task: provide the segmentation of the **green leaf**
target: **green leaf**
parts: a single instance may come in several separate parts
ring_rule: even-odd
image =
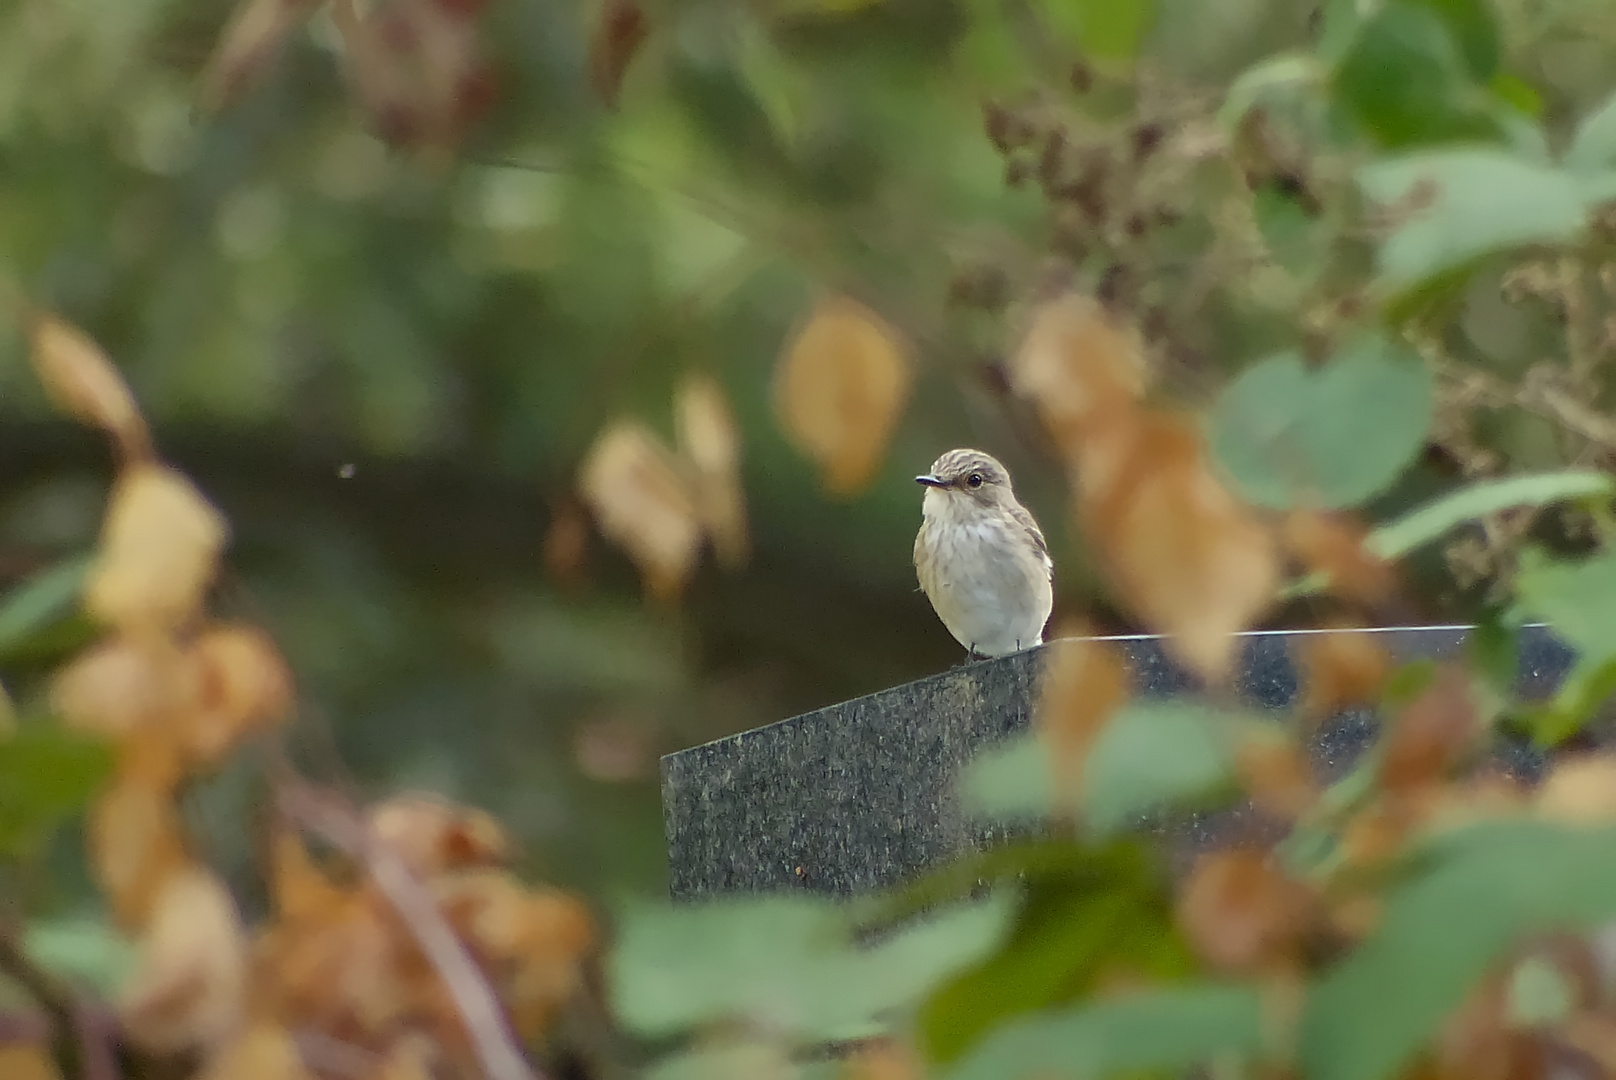
[[[1045,865],[1027,871],[1027,893],[1010,938],[1003,949],[952,979],[926,1000],[919,1017],[923,1043],[931,1061],[954,1061],[1009,1017],[1027,1014],[1074,1000],[1092,991],[1099,977],[1120,968],[1161,979],[1182,978],[1194,969],[1193,959],[1177,934],[1163,876],[1141,842],[1127,841],[1096,847],[1068,846],[1064,865]]]
[[[1550,625],[1556,634],[1590,663],[1616,658],[1616,553],[1606,553],[1578,562],[1552,560],[1536,549],[1528,549],[1521,554],[1521,568],[1516,581],[1517,598],[1523,610]]]
[[[1137,825],[1151,810],[1210,797],[1230,780],[1237,737],[1253,722],[1240,714],[1226,713],[1183,699],[1135,702],[1108,721],[1085,760],[1082,813],[1086,827],[1099,836]],[[985,818],[1001,820],[1046,817],[1055,812],[1054,764],[1045,741],[1029,734],[978,755],[965,770],[963,794],[968,810]]]
[[[1280,94],[1300,87],[1316,85],[1325,73],[1316,56],[1308,53],[1282,53],[1265,59],[1249,68],[1236,78],[1226,93],[1224,102],[1217,115],[1217,123],[1227,132],[1233,132],[1252,109]]]
[[[644,1073],[645,1080],[756,1080],[760,1077],[778,1077],[793,1080],[836,1080],[842,1073],[836,1061],[822,1062],[800,1066],[793,1064],[778,1045],[764,1041],[747,1041],[702,1048],[678,1054],[659,1061]]]
[[[1179,1071],[1232,1056],[1248,1060],[1258,1056],[1262,1048],[1261,999],[1255,990],[1238,986],[1199,985],[1138,991],[1079,1008],[1024,1019],[998,1030],[946,1076],[946,1080],[986,1080],[1030,1076],[1071,1077],[1077,1080],[1148,1070]]]
[[[1131,65],[1156,16],[1156,0],[1051,0],[1042,6],[1044,17],[1057,41],[1074,45],[1088,58],[1095,61]]]
[[[82,584],[93,560],[93,555],[82,555],[65,560],[34,575],[8,592],[0,602],[0,662],[12,662],[34,651],[38,638],[49,633],[79,613]]]
[[[1335,98],[1377,144],[1389,148],[1462,140],[1494,140],[1500,132],[1489,111],[1490,101],[1473,82],[1463,53],[1442,16],[1429,5],[1406,2],[1387,3],[1360,25],[1351,45],[1338,62],[1332,82]]]
[[[1612,195],[1616,174],[1580,175],[1538,163],[1501,149],[1466,148],[1429,151],[1373,163],[1358,170],[1357,182],[1366,200],[1387,206],[1399,223],[1377,252],[1377,270],[1384,286],[1404,290],[1487,254],[1526,246],[1566,244],[1576,241],[1588,224],[1589,207]]]
[[[613,999],[624,1023],[646,1037],[668,1036],[711,1021],[741,1018],[796,1036],[805,1042],[863,1037],[878,1033],[882,1014],[918,1000],[932,985],[992,952],[1009,928],[1011,897],[948,909],[868,949],[851,945],[849,912],[834,901],[804,897],[777,897],[665,908],[636,907],[626,913],[611,963]]]
[[[1592,926],[1616,915],[1616,828],[1571,828],[1540,822],[1514,821],[1482,824],[1458,830],[1432,845],[1423,869],[1387,895],[1382,919],[1370,938],[1315,985],[1307,997],[1298,1047],[1302,1072],[1314,1080],[1381,1080],[1402,1068],[1511,946],[1530,934]]]
[[[1479,83],[1489,83],[1498,74],[1501,52],[1499,30],[1495,13],[1485,0],[1400,0],[1424,7],[1438,16],[1457,45],[1468,72]]]
[[[9,737],[0,738],[0,853],[16,856],[30,853],[65,819],[80,810],[100,786],[112,766],[113,754],[105,744],[47,722],[27,723]]]
[[[1592,657],[1579,655],[1548,702],[1524,706],[1517,711],[1517,718],[1530,734],[1535,744],[1544,749],[1553,748],[1583,729],[1616,693],[1616,659]]]
[[[1616,93],[1613,93],[1605,102],[1581,119],[1563,163],[1570,169],[1581,171],[1594,171],[1616,167]]]
[[[1275,262],[1299,278],[1312,278],[1322,267],[1329,246],[1322,236],[1318,222],[1298,200],[1279,185],[1270,183],[1258,188],[1253,197],[1253,212],[1256,223]]]
[[[1607,474],[1590,470],[1565,470],[1478,481],[1434,500],[1373,531],[1365,543],[1369,551],[1385,560],[1395,560],[1424,545],[1433,542],[1463,523],[1516,507],[1548,505],[1557,502],[1590,498],[1606,498],[1616,495],[1616,482]]]
[[[1249,367],[1226,389],[1209,418],[1213,451],[1248,498],[1264,506],[1283,508],[1301,503],[1336,508],[1358,505],[1391,485],[1422,446],[1433,406],[1430,375],[1418,361],[1384,339],[1372,335],[1356,341],[1321,368],[1310,372],[1296,354],[1282,354]]]
[[[137,962],[136,949],[106,921],[98,918],[77,917],[60,919],[31,921],[26,928],[23,943],[27,955],[42,968],[106,997],[112,997],[133,973]]]

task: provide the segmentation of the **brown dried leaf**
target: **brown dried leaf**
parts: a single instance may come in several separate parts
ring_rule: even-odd
[[[572,588],[582,583],[585,575],[585,563],[589,541],[589,524],[583,508],[574,500],[569,498],[555,507],[543,544],[543,558],[546,570],[552,580],[563,587]]]
[[[195,1080],[316,1080],[304,1067],[296,1045],[285,1029],[271,1022],[260,1022],[244,1030],[213,1054]]]
[[[675,422],[678,446],[694,471],[698,515],[711,538],[720,564],[732,570],[745,564],[749,550],[744,494],[740,474],[740,434],[721,388],[709,377],[694,374],[682,381],[675,395]]]
[[[1319,791],[1306,756],[1301,747],[1286,733],[1264,733],[1248,736],[1236,749],[1235,768],[1244,789],[1260,809],[1287,820],[1293,820],[1311,808],[1317,802]]]
[[[439,980],[380,894],[368,886],[343,892],[336,903],[306,907],[295,918],[284,915],[261,934],[256,951],[255,1001],[271,1015],[296,1028],[306,1027],[337,1039],[370,1045],[411,1019],[442,1024],[446,1032],[454,1030],[453,1008],[445,999]]]
[[[1111,574],[1110,583],[1122,604],[1146,625],[1169,636],[1166,646],[1185,666],[1211,680],[1226,674],[1234,659],[1238,632],[1248,629],[1273,600],[1279,578],[1277,552],[1267,527],[1245,506],[1228,493],[1212,469],[1200,428],[1187,417],[1158,413],[1133,413],[1097,419],[1079,462],[1081,517]]]
[[[1084,636],[1081,628],[1068,627],[1058,636],[1059,642],[1050,652],[1034,722],[1038,730],[1051,745],[1062,791],[1069,791],[1081,774],[1090,748],[1108,720],[1127,699],[1130,687],[1126,660],[1113,644]]]
[[[274,726],[285,720],[291,711],[294,693],[291,674],[273,641],[259,629],[243,624],[220,624],[208,628],[192,643],[190,657],[198,676],[198,706],[184,717],[184,738],[193,761],[202,766],[214,766],[247,736]]]
[[[1555,763],[1536,795],[1535,808],[1545,818],[1573,825],[1603,826],[1616,819],[1616,756],[1606,753],[1584,753],[1567,757]]]
[[[1318,574],[1328,579],[1327,590],[1346,601],[1368,608],[1379,607],[1392,599],[1396,588],[1395,574],[1391,565],[1373,554],[1364,545],[1369,532],[1362,523],[1349,515],[1311,510],[1294,510],[1286,517],[1282,530],[1283,543],[1309,574]]]
[[[1405,794],[1438,782],[1470,751],[1481,732],[1481,723],[1471,696],[1468,676],[1461,666],[1449,664],[1441,668],[1432,682],[1417,698],[1403,709],[1389,733],[1380,769],[1380,783],[1389,792]]]
[[[655,756],[643,724],[630,719],[604,718],[586,724],[578,729],[573,740],[574,760],[581,772],[592,779],[607,782],[621,782],[641,779],[655,771]]]
[[[62,1080],[61,1074],[45,1045],[16,1045],[0,1045],[0,1075],[9,1080]]]
[[[849,496],[862,490],[872,478],[909,393],[913,373],[901,335],[874,312],[850,298],[836,297],[821,301],[789,345],[776,372],[774,389],[775,409],[785,433],[797,449],[821,468],[823,485],[832,495]]]
[[[224,30],[202,77],[201,100],[204,109],[211,112],[229,105],[274,63],[288,37],[321,6],[322,0],[240,0]]]
[[[243,1017],[247,988],[246,937],[231,896],[211,873],[194,867],[170,875],[156,898],[151,921],[142,940],[139,967],[121,992],[118,1009],[123,1029],[135,1043],[152,1052],[168,1054],[221,1044],[237,1027]]]
[[[307,919],[317,920],[338,909],[347,900],[347,893],[334,885],[314,863],[299,836],[291,831],[282,831],[274,837],[271,854],[270,885],[277,915],[282,921],[291,922]]]
[[[197,690],[192,668],[185,662],[185,656],[165,638],[113,636],[83,650],[55,675],[51,696],[53,708],[68,726],[112,738],[149,736],[174,715],[191,707]]]
[[[649,21],[636,0],[602,0],[591,37],[589,51],[593,88],[608,108],[617,109],[623,80],[630,64],[649,34]]]
[[[1012,358],[1009,369],[1013,389],[1034,401],[1045,426],[1069,456],[1079,454],[1097,418],[1115,418],[1133,409],[1146,391],[1148,374],[1141,340],[1135,332],[1118,324],[1093,298],[1073,293],[1047,303],[1036,311],[1029,331]]]
[[[1292,962],[1312,916],[1313,897],[1307,887],[1283,875],[1258,851],[1234,851],[1202,856],[1185,887],[1178,908],[1179,923],[1191,945],[1219,971],[1242,974],[1281,970]]]
[[[140,464],[123,473],[115,483],[102,533],[98,557],[85,588],[85,606],[98,619],[121,630],[173,629],[195,616],[217,568],[218,559],[229,534],[222,516],[181,473],[157,464]]]
[[[433,795],[409,794],[394,797],[372,808],[369,813],[369,825],[378,839],[392,847],[417,873],[430,876],[451,870],[502,865],[509,857],[509,842],[498,820],[483,811],[457,805]]]
[[[1371,705],[1378,700],[1394,664],[1380,637],[1366,632],[1343,629],[1303,635],[1298,644],[1298,660],[1305,686],[1303,710],[1315,718],[1326,719],[1345,708]]]
[[[566,893],[551,889],[526,889],[504,872],[478,869],[440,880],[438,894],[445,916],[491,972],[501,997],[511,1011],[514,1027],[524,1039],[534,1039],[547,1029],[559,1008],[583,985],[583,966],[596,942],[595,924],[586,906]]]
[[[151,456],[150,433],[131,392],[110,358],[90,337],[68,323],[48,313],[35,318],[31,332],[31,354],[34,368],[48,395],[58,407],[81,422],[99,427],[111,434],[127,460],[136,460]]]
[[[190,865],[182,826],[170,788],[138,772],[124,773],[95,800],[88,825],[91,865],[121,927],[136,929],[146,926],[158,894],[170,878]],[[128,769],[128,761],[120,761],[120,768]]]
[[[635,421],[621,420],[608,427],[598,439],[580,471],[579,492],[595,514],[603,534],[628,554],[638,566],[648,590],[657,600],[675,600],[695,568],[703,539],[694,498],[670,453],[650,431]]]

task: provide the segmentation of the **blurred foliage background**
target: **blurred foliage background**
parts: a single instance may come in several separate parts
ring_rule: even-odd
[[[1315,43],[1344,5],[1292,0],[1027,0],[670,0],[644,9],[648,29],[609,108],[597,90],[625,47],[600,38],[616,7],[523,0],[442,5],[473,16],[487,105],[447,160],[412,154],[346,84],[330,12],[320,12],[217,109],[197,90],[234,6],[226,0],[5,0],[0,5],[0,270],[7,292],[51,306],[91,333],[122,365],[168,459],[195,479],[235,528],[224,607],[261,621],[284,647],[304,693],[304,750],[375,792],[425,786],[489,809],[522,837],[547,877],[598,891],[660,892],[663,855],[655,779],[657,755],[937,671],[960,656],[916,589],[909,555],[920,503],[911,478],[945,448],[977,444],[1003,457],[1052,540],[1060,612],[1093,609],[1096,579],[1068,517],[1063,473],[1026,411],[1008,400],[1001,368],[1015,305],[1052,275],[1075,278],[1141,318],[1175,396],[1198,405],[1243,364],[1306,335],[1309,305],[1351,291],[1312,282],[1369,260],[1363,237],[1319,243],[1292,210],[1359,161],[1346,138],[1299,179],[1272,146],[1247,167],[1220,142],[1197,158],[1235,77],[1262,59]],[[713,375],[726,391],[740,427],[753,554],[740,572],[704,565],[679,606],[647,604],[627,559],[594,537],[579,556],[552,526],[577,520],[577,469],[599,430],[626,414],[670,434],[673,387],[690,371]],[[914,387],[875,479],[856,497],[830,497],[771,415],[775,358],[817,298],[834,291],[860,298],[904,335],[917,362]],[[101,439],[49,413],[8,305],[0,359],[0,576],[16,582],[92,546],[112,469]],[[1499,98],[1529,86],[1531,113],[1555,142],[1615,85],[1616,18],[1604,0],[1504,0]],[[1142,182],[1144,164],[1084,192],[1084,157],[1014,146],[1022,109],[1060,111],[1082,145],[1143,164],[1160,140],[1178,147],[1165,180]],[[1557,325],[1553,313],[1499,309],[1496,273],[1462,303],[1500,370],[1517,372]],[[1489,451],[1522,468],[1587,458],[1549,421],[1504,403],[1484,417]],[[1466,466],[1435,452],[1381,506],[1406,505]],[[1380,84],[1371,58],[1364,107],[1404,94],[1441,103],[1446,83]],[[1425,592],[1432,617],[1464,612],[1465,594],[1444,577]],[[58,657],[8,656],[12,680]],[[222,807],[248,802],[229,775],[215,785]],[[1286,251],[1308,266],[1275,278]]]

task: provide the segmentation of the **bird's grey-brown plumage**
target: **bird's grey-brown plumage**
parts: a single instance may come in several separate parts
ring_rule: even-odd
[[[1008,473],[998,461],[981,451],[960,448],[941,455],[929,473],[915,478],[927,488],[923,503],[923,521],[915,542],[914,559],[920,584],[946,628],[971,653],[987,656],[1005,655],[1040,643],[1052,606],[1053,567],[1044,537],[1033,518],[1016,500]]]

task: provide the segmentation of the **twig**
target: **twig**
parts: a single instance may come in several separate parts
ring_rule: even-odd
[[[118,1080],[120,1073],[112,1044],[120,1038],[114,1023],[106,1017],[95,1013],[79,1001],[72,988],[38,966],[26,953],[14,932],[0,932],[0,973],[11,979],[35,1000],[48,1019],[49,1039],[52,1056],[63,1075],[81,1077],[85,1080]]]
[[[482,1068],[490,1080],[545,1080],[522,1056],[506,1024],[504,1010],[482,974],[416,875],[389,845],[379,842],[354,810],[299,782],[285,782],[276,803],[289,819],[363,863],[371,879],[413,933],[423,954],[436,970],[457,1005]]]

